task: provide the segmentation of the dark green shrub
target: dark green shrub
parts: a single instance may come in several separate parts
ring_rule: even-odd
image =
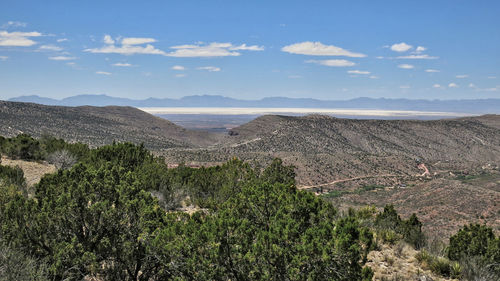
[[[472,224],[465,226],[454,235],[450,237],[450,240],[448,252],[448,257],[452,260],[459,261],[462,257],[481,256],[486,256],[490,243],[492,243],[492,249],[494,249],[495,241],[495,236],[492,229],[484,225]],[[495,250],[488,255],[495,256]],[[498,253],[496,253],[499,257]]]
[[[5,185],[14,185],[20,188],[22,188],[26,186],[26,182],[24,177],[24,173],[22,169],[18,167],[16,167],[4,166],[0,165],[0,183],[2,183]]]
[[[478,274],[488,276],[493,276],[500,279],[500,237],[496,237],[492,229],[485,225],[473,224],[465,226],[454,235],[450,237],[450,241],[448,251],[448,256],[451,260],[460,261],[464,268],[464,274],[467,276]]]
[[[3,141],[2,150],[4,153],[13,159],[34,160],[41,160],[43,156],[41,151],[40,144],[37,140],[33,139],[30,135],[26,134],[20,134],[13,138],[7,140],[7,142]]]
[[[375,221],[375,227],[380,233],[382,237],[387,236],[386,238],[392,238],[387,235],[393,232],[401,236],[403,240],[410,244],[415,248],[418,249],[425,245],[425,237],[422,231],[422,224],[414,213],[408,220],[402,220],[396,211],[393,205],[386,205],[383,212],[377,215]],[[387,239],[386,241],[396,242],[391,239]],[[394,238],[397,238],[393,235],[390,235]]]

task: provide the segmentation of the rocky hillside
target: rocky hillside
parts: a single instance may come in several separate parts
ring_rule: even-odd
[[[99,107],[86,106],[78,107],[48,106],[36,104],[0,101],[0,135],[7,136],[12,136],[22,133],[27,133],[36,137],[46,133],[62,138],[68,141],[77,141],[86,143],[92,146],[97,146],[110,143],[114,141],[128,141],[136,143],[143,143],[152,150],[159,150],[175,147],[189,147],[212,144],[217,141],[217,135],[200,132],[189,131],[166,120],[154,116],[132,107],[119,107],[115,106]]]
[[[300,117],[278,116],[262,116],[229,132],[224,145],[217,148],[193,151],[167,151],[168,159],[174,162],[180,159],[196,162],[207,163],[225,160],[233,156],[251,160],[268,160],[274,157],[280,157],[287,163],[297,166],[298,182],[303,185],[322,184],[337,180],[365,176],[393,175],[411,177],[425,172],[417,166],[421,163],[425,164],[431,174],[457,169],[473,169],[481,165],[500,163],[500,116],[492,115],[474,118],[453,119],[430,121],[402,120],[364,120],[342,119],[318,115]]]

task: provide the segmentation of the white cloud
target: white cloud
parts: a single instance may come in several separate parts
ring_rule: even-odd
[[[170,47],[176,51],[165,54],[166,56],[177,57],[217,57],[234,56],[238,56],[242,54],[237,51],[261,51],[265,49],[261,46],[254,45],[248,46],[244,44],[235,47],[232,43],[222,43],[212,42],[214,43],[206,44],[182,45]]]
[[[499,91],[499,87],[498,86],[494,88],[479,89],[477,90],[482,91],[486,91],[490,92]]]
[[[413,55],[401,56],[396,57],[396,59],[438,59],[439,57],[434,56],[430,56],[426,54],[421,54],[417,55]]]
[[[156,40],[152,38],[136,38],[132,37],[130,38],[123,38],[121,42],[124,45],[140,45],[148,43],[152,43],[156,42]],[[111,44],[113,44],[112,42]]]
[[[379,79],[379,77],[374,75],[369,76],[370,79]]]
[[[440,70],[432,69],[426,69],[425,72],[432,73],[436,73],[440,72]]]
[[[3,61],[7,60],[8,58],[8,56],[0,56],[0,60]]]
[[[470,88],[476,88],[475,84],[471,83],[467,86]]]
[[[109,35],[105,35],[104,40],[105,46],[98,48],[89,48],[84,50],[85,52],[98,53],[112,53],[125,55],[142,54],[150,54],[174,57],[212,57],[235,56],[241,55],[239,51],[260,51],[264,49],[263,47],[254,45],[248,47],[246,44],[238,45],[234,45],[230,43],[219,43],[201,44],[172,46],[173,52],[166,52],[156,48],[152,44],[146,44],[156,42],[156,39],[150,38],[124,38],[118,41],[122,45],[115,45],[116,42]],[[145,44],[145,46],[140,46]]]
[[[128,63],[116,63],[111,65],[114,65],[112,66],[125,67],[129,67],[133,66],[132,64]]]
[[[104,75],[108,75],[106,76],[112,75],[112,73],[103,71],[98,71],[94,73],[97,73],[95,74]]]
[[[313,42],[307,41],[305,42],[297,43],[283,47],[281,50],[284,52],[295,54],[309,55],[318,56],[336,56],[357,57],[366,57],[366,54],[356,53],[352,52],[333,45],[325,45],[320,42]]]
[[[408,89],[411,87],[408,85],[403,85],[399,87],[402,89]]]
[[[376,59],[384,59],[384,57],[382,56],[377,56]]]
[[[368,71],[352,70],[350,70],[346,72],[350,74],[354,74],[367,75],[371,73]]]
[[[112,53],[125,55],[142,54],[146,54],[167,55],[164,51],[157,49],[153,46],[149,44],[145,46],[136,46],[137,44],[141,44],[148,41],[146,39],[152,39],[150,38],[126,38],[122,39],[122,45],[118,46],[114,45],[116,41],[112,39],[110,35],[105,35],[103,40],[106,45],[100,48],[93,48],[85,49],[84,52],[99,53]],[[124,41],[130,44],[123,44],[123,40]]]
[[[197,67],[198,70],[206,70],[210,72],[217,72],[221,70],[219,67],[210,66],[206,66],[204,67]]]
[[[186,77],[186,74],[176,74],[175,77],[177,78],[181,78]]]
[[[64,42],[69,40],[66,38],[61,38],[56,40],[58,42]]]
[[[106,44],[114,44],[115,42],[110,35],[105,35],[103,39],[103,42]]]
[[[50,60],[61,61],[65,61],[77,59],[75,57],[63,56],[52,56],[54,57],[49,57]]]
[[[434,83],[433,88],[441,88],[441,85],[439,84],[435,84]]]
[[[2,28],[17,27],[26,27],[27,25],[28,24],[23,22],[17,21],[8,21],[8,22],[4,24],[1,26]]]
[[[241,44],[243,45],[235,46],[228,49],[233,50],[241,50],[258,51],[263,51],[265,47],[256,45],[248,46],[245,44]]]
[[[455,83],[449,83],[448,86],[450,88],[458,88],[459,86]]]
[[[86,49],[83,51],[94,53],[108,53],[106,54],[112,53],[125,55],[144,54],[167,55],[164,51],[157,49],[153,46],[148,44],[149,45],[143,46],[123,45],[118,47],[114,45],[107,45],[100,48]]]
[[[37,43],[29,38],[31,37],[38,37],[42,36],[42,34],[38,32],[14,32],[0,31],[0,46],[19,46],[24,47],[31,46],[36,44]]]
[[[172,70],[183,71],[185,70],[185,67],[184,66],[176,65],[171,67]]]
[[[413,69],[414,67],[413,65],[407,64],[402,64],[398,65],[398,68],[405,69]]]
[[[482,88],[474,87],[475,91],[482,92],[493,92],[500,91],[500,86],[497,86],[493,88]]]
[[[407,51],[412,48],[412,46],[407,44],[403,42],[402,43],[394,44],[389,48],[392,50],[398,52],[403,52]]]
[[[68,62],[65,64],[72,66],[73,66],[77,63],[73,62]]]
[[[415,51],[415,53],[421,53],[427,50],[428,49],[422,46],[418,46]]]
[[[468,77],[468,75],[464,74],[462,75],[456,75],[456,78],[463,79]]]
[[[308,63],[312,63],[326,66],[337,67],[345,67],[357,65],[355,63],[347,60],[339,59],[332,59],[330,60],[308,60],[304,62]]]
[[[43,45],[39,47],[39,50],[52,51],[57,51],[55,52],[61,51],[64,49],[58,46],[52,45]]]

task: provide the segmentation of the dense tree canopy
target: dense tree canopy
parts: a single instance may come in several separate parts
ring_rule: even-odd
[[[0,186],[0,199],[1,239],[28,257],[46,264],[48,278],[55,280],[80,280],[85,277],[97,277],[108,280],[356,280],[370,279],[371,270],[361,270],[372,239],[371,232],[360,226],[354,217],[340,217],[334,207],[311,193],[296,190],[293,167],[286,167],[278,158],[262,170],[236,159],[217,167],[193,169],[182,166],[168,170],[162,159],[154,157],[144,147],[125,143],[106,146],[81,154],[79,162],[70,169],[44,176],[31,196],[22,193],[15,169],[4,168],[5,179]],[[172,200],[184,201],[188,200],[203,209],[191,215],[175,210],[182,202],[172,204]]]

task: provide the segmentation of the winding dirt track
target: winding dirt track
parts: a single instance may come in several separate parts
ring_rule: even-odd
[[[307,185],[302,186],[298,186],[298,189],[310,189],[320,187],[327,186],[342,182],[352,181],[362,179],[370,178],[389,177],[401,177],[401,175],[385,174],[383,175],[377,175],[367,176],[357,177],[345,179],[341,179],[326,183],[315,185],[311,185],[307,186]]]

